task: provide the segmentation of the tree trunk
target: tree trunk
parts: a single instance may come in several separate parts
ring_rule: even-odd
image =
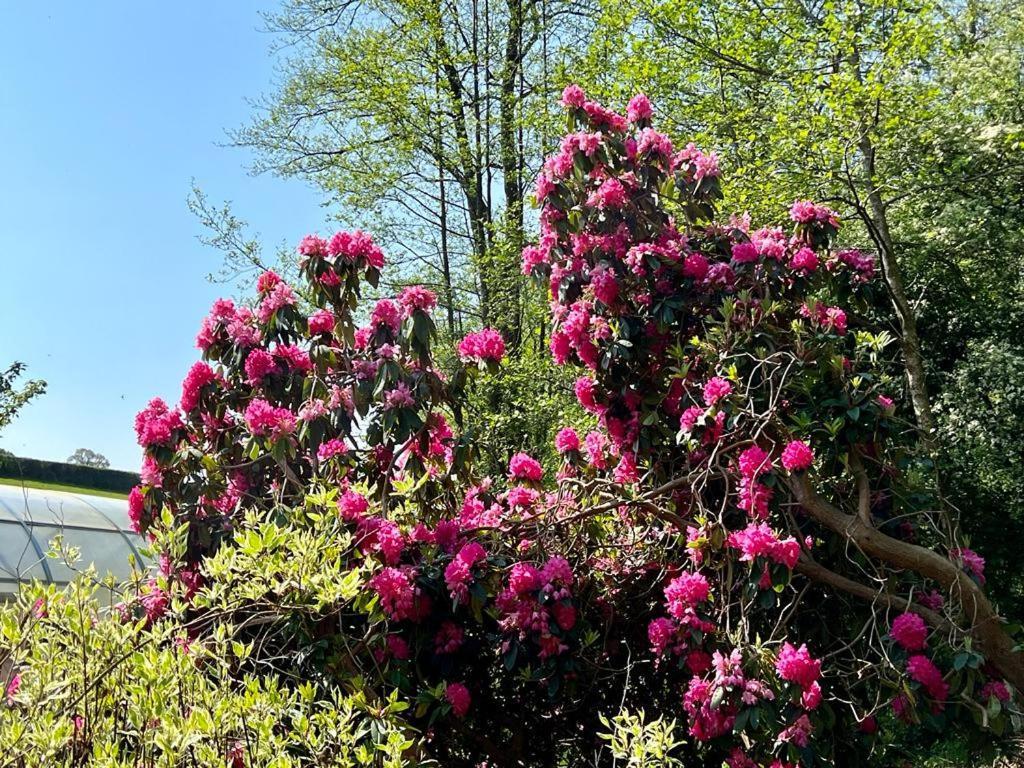
[[[888,221],[887,209],[876,183],[875,170],[875,149],[866,131],[862,131],[860,142],[863,172],[867,188],[867,199],[869,210],[863,212],[862,217],[880,254],[885,281],[901,326],[901,347],[905,363],[908,386],[917,423],[923,433],[926,447],[933,448],[935,435],[935,423],[926,381],[925,368],[914,313],[906,294],[902,273],[897,259]]]
[[[1003,621],[978,585],[958,566],[945,557],[929,549],[892,538],[867,525],[856,516],[845,513],[819,496],[812,490],[806,477],[792,477],[787,481],[789,488],[807,513],[818,522],[839,535],[846,537],[866,555],[875,558],[892,567],[908,570],[935,581],[961,606],[965,625],[961,628],[973,637],[979,650],[1001,675],[1019,690],[1024,690],[1024,658],[1014,648],[1015,644],[1003,627]]]

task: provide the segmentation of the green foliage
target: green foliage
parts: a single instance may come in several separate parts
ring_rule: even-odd
[[[306,665],[316,645],[298,630],[302,623],[345,605],[358,591],[359,569],[352,569],[338,580],[337,558],[348,543],[322,524],[309,529],[265,523],[240,532],[236,548],[226,549],[209,563],[208,584],[188,611],[177,593],[172,594],[171,621],[130,620],[131,612],[112,603],[113,585],[97,585],[91,572],[61,591],[40,585],[27,586],[15,602],[0,607],[0,667],[8,697],[0,706],[0,764],[7,766],[218,766],[385,768],[418,765],[411,735],[394,723],[394,716],[408,707],[394,693],[378,695],[366,688],[358,677],[327,680],[322,665]]]
[[[661,717],[651,720],[647,720],[642,710],[635,714],[621,712],[609,721],[602,716],[601,723],[611,730],[601,734],[601,738],[607,741],[609,750],[617,763],[625,768],[680,768],[685,764],[676,756],[678,749],[683,743],[678,737],[676,720],[665,722]]]
[[[24,374],[26,367],[24,363],[14,362],[5,370],[0,372],[0,431],[12,422],[22,408],[32,400],[45,392],[46,388],[46,382],[39,380],[30,380],[18,385],[17,380]]]

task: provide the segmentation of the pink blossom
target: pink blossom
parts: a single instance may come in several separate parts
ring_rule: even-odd
[[[325,462],[336,456],[347,453],[347,447],[342,439],[336,438],[324,442],[320,444],[317,450],[317,459],[321,462]]]
[[[676,641],[677,633],[676,625],[669,619],[664,617],[660,617],[651,621],[648,626],[648,638],[652,651],[656,656],[660,656],[664,654],[668,647]]]
[[[155,458],[147,455],[144,458],[142,467],[140,471],[141,484],[159,488],[163,483],[163,472],[161,466]]]
[[[370,323],[372,328],[388,328],[393,334],[397,334],[401,324],[401,313],[397,305],[392,301],[388,299],[381,299],[375,305],[371,315]]]
[[[180,407],[185,413],[189,413],[198,406],[203,388],[216,380],[216,376],[212,368],[204,362],[195,362],[183,381]]]
[[[775,666],[779,677],[786,681],[794,683],[805,689],[809,688],[819,679],[821,668],[821,661],[813,658],[805,645],[801,645],[799,649],[792,646],[789,642],[785,642],[778,655]]]
[[[524,480],[537,483],[542,480],[543,472],[543,468],[537,460],[525,453],[521,452],[514,455],[510,461],[509,466],[509,475],[511,479]]]
[[[135,533],[140,533],[143,516],[145,512],[144,501],[144,494],[139,486],[134,486],[131,490],[128,497],[128,514],[131,527]]]
[[[687,612],[706,600],[709,595],[710,587],[706,577],[699,573],[684,572],[669,583],[665,590],[665,595],[668,612],[677,619],[683,619]]]
[[[650,120],[653,115],[653,108],[647,96],[642,93],[637,93],[629,102],[627,108],[627,118],[630,122],[635,124],[644,121]]]
[[[926,656],[919,654],[910,657],[907,662],[907,672],[910,677],[922,685],[928,693],[930,697],[940,703],[945,701],[948,695],[949,687],[944,680],[941,672],[935,664]]]
[[[333,333],[336,319],[333,313],[326,309],[319,309],[312,314],[308,319],[308,327],[310,335],[329,334]]]
[[[683,272],[684,276],[698,282],[703,280],[707,276],[709,269],[708,261],[701,253],[688,253],[683,262]]]
[[[773,463],[767,452],[755,444],[749,447],[742,452],[738,459],[738,464],[740,472],[743,477],[754,479],[763,474],[773,470]]]
[[[451,706],[453,714],[459,718],[465,717],[470,708],[472,699],[468,688],[460,682],[447,683],[445,694],[445,698]]]
[[[327,244],[325,240],[319,236],[310,234],[303,237],[297,248],[297,252],[306,259],[314,257],[327,255]]]
[[[414,571],[388,566],[376,573],[369,581],[369,585],[378,595],[381,607],[385,614],[391,619],[398,621],[416,618],[419,612],[417,608],[417,598],[419,594],[419,590],[414,581]]]
[[[626,188],[619,179],[613,177],[605,180],[595,192],[588,200],[588,205],[600,208],[621,208],[627,203],[627,195]]]
[[[428,313],[437,305],[437,297],[435,293],[421,286],[406,286],[399,295],[398,302],[403,311],[403,316],[407,318],[412,316],[415,311],[422,311]]]
[[[984,685],[980,690],[978,695],[980,701],[987,703],[992,697],[1003,703],[1009,702],[1011,694],[1007,685],[1002,681],[991,680]]]
[[[387,392],[384,397],[384,409],[409,408],[414,407],[416,403],[409,386],[404,382],[399,382],[395,387]]]
[[[733,244],[731,251],[732,258],[735,263],[740,264],[757,262],[760,256],[756,247],[752,242],[743,241]]]
[[[789,263],[790,269],[807,273],[815,272],[819,265],[819,261],[818,257],[814,251],[807,247],[802,247],[793,255]]]
[[[290,286],[283,282],[278,282],[273,287],[264,297],[257,308],[257,316],[260,322],[267,323],[276,312],[287,306],[292,306],[296,304],[297,298]]]
[[[359,230],[351,232],[338,232],[330,238],[327,248],[329,255],[339,258],[343,262],[360,266],[371,266],[379,269],[383,267],[385,262],[384,254],[369,235]]]
[[[252,350],[247,356],[244,367],[248,382],[251,386],[259,386],[265,377],[274,373],[277,371],[277,362],[271,354],[263,349],[258,348]]]
[[[351,490],[346,490],[338,497],[338,507],[341,518],[347,521],[353,521],[361,519],[367,510],[369,505],[368,501],[363,495]]]
[[[582,88],[575,84],[570,84],[564,89],[559,103],[566,108],[582,108],[586,100],[585,94]]]
[[[182,427],[181,417],[178,411],[169,409],[165,402],[159,398],[153,398],[145,409],[138,413],[135,419],[135,429],[139,445],[145,448],[155,446],[169,446],[175,431]]]
[[[555,446],[557,451],[562,454],[579,451],[581,447],[580,439],[575,430],[570,427],[565,427],[558,432],[555,438]]]
[[[915,613],[907,612],[896,617],[892,623],[889,635],[898,645],[908,652],[921,651],[925,649],[927,645],[928,629],[922,617]]]
[[[812,450],[805,442],[798,440],[793,440],[786,445],[781,457],[781,462],[786,470],[792,472],[800,472],[809,469],[813,463],[814,457]]]
[[[254,436],[270,436],[273,440],[289,434],[295,430],[296,424],[295,415],[287,408],[273,406],[264,399],[253,399],[245,409],[244,417],[247,427]]]
[[[732,384],[727,380],[721,377],[715,376],[705,383],[703,390],[704,403],[709,406],[714,406],[723,398],[729,395],[732,391]]]
[[[799,543],[791,537],[781,541],[767,523],[758,524],[750,523],[744,530],[731,533],[727,539],[728,546],[741,552],[740,560],[752,562],[759,557],[763,557],[777,563],[783,564],[792,569],[799,559],[801,549]]]
[[[267,270],[258,277],[256,286],[259,293],[263,294],[271,292],[275,287],[283,282],[281,277],[272,270]]]
[[[459,342],[458,351],[460,358],[465,362],[475,362],[479,363],[492,362],[499,363],[505,354],[505,344],[500,332],[491,328],[486,328],[467,335]]]
[[[985,581],[984,571],[985,567],[985,559],[969,548],[963,547],[951,549],[949,553],[950,559],[960,564],[963,569],[977,580],[979,584],[984,585]]]

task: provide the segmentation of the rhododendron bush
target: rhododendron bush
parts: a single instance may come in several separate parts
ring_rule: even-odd
[[[984,560],[963,541],[916,454],[914,432],[898,417],[900,391],[885,334],[868,324],[875,265],[870,255],[834,247],[842,222],[827,206],[797,200],[784,225],[758,226],[743,217],[715,218],[721,183],[718,157],[657,132],[650,103],[638,95],[619,116],[571,86],[562,95],[570,129],[537,181],[540,238],[523,252],[523,269],[550,292],[553,363],[579,369],[574,394],[593,419],[587,430],[551,425],[560,466],[546,467],[524,452],[511,456],[504,477],[479,476],[473,462],[480,439],[463,432],[461,398],[479,377],[500,375],[505,341],[491,328],[471,333],[457,345],[458,370],[440,371],[432,360],[434,294],[415,286],[367,307],[366,323],[356,322],[362,283],[376,284],[385,256],[364,232],[305,237],[298,247],[301,287],[266,272],[252,306],[217,301],[197,336],[203,359],[187,373],[177,406],[153,399],[134,425],[145,455],[141,484],[129,499],[133,521],[161,553],[159,573],[117,608],[120,616],[153,627],[185,623],[188,642],[202,643],[212,615],[234,614],[268,668],[309,670],[382,701],[394,690],[411,705],[401,716],[417,743],[408,760],[435,758],[445,765],[566,765],[602,759],[602,719],[639,709],[681,724],[675,751],[734,768],[852,763],[885,753],[884,735],[900,729],[1007,730],[1021,725],[1017,698],[1024,670],[1009,632],[984,594]],[[339,542],[329,555],[281,580],[261,576],[259,552],[304,548],[303,535]]]

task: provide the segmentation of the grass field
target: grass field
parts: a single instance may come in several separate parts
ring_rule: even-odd
[[[35,489],[50,490],[91,495],[117,499],[127,499],[126,494],[105,490],[100,490],[77,486],[20,479],[16,478],[0,478],[0,485],[16,486]]]

